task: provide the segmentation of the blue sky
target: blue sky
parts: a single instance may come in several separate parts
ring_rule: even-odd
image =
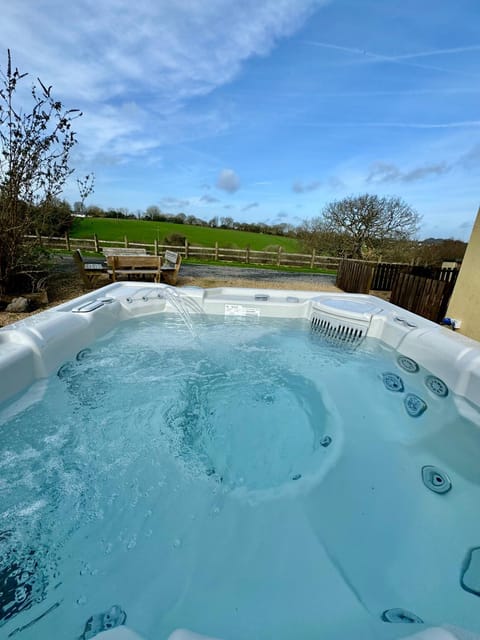
[[[402,197],[424,218],[419,235],[468,239],[480,201],[480,3],[476,0],[140,0],[78,0],[68,4],[57,0],[16,0],[2,7],[0,43],[3,53],[9,46],[19,69],[54,86],[54,93],[68,106],[81,108],[85,114],[76,124],[79,141],[73,161],[79,173],[96,172],[96,189],[87,203],[140,211],[153,204],[170,213],[183,212],[206,218],[230,216],[238,220],[293,223],[319,215],[324,204],[351,194],[368,192]],[[64,191],[71,203],[79,198],[74,179]]]

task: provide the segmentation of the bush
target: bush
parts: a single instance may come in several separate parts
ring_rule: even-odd
[[[174,246],[180,246],[180,245],[184,246],[187,239],[184,235],[177,233],[173,233],[168,236],[164,238],[163,244]]]

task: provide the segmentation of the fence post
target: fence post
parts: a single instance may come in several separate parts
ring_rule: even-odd
[[[128,239],[126,234],[124,237],[124,244],[125,248],[128,248],[129,244],[128,246]]]
[[[250,246],[247,246],[246,249],[245,260],[246,264],[249,264],[250,262]]]
[[[98,241],[98,237],[96,233],[94,233],[93,240],[94,238],[94,243],[95,251],[96,253],[100,253],[99,243]]]
[[[187,237],[185,240],[185,259],[188,259],[189,255],[189,245]]]
[[[310,263],[310,268],[313,269],[315,264],[315,260],[316,254],[315,248],[313,248],[312,251]]]
[[[71,250],[70,241],[68,231],[65,231],[65,236],[66,248],[69,252]]]
[[[218,261],[218,241],[216,241],[215,244],[215,251],[214,260],[217,261]]]
[[[278,247],[277,258],[277,266],[280,266],[281,262],[281,258],[282,248],[281,246]]]
[[[158,256],[159,254],[158,238],[157,237],[154,241],[154,252],[155,256]]]

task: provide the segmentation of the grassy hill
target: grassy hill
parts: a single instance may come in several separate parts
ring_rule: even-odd
[[[167,222],[151,222],[147,221],[103,218],[77,218],[70,234],[72,238],[92,238],[95,232],[100,240],[123,241],[125,234],[130,242],[153,244],[156,238],[161,245],[165,238],[175,233],[185,236],[191,245],[210,247],[218,243],[220,247],[245,249],[248,245],[252,250],[264,250],[271,245],[280,246],[287,252],[298,252],[300,248],[297,240],[293,238],[225,229],[220,229],[178,224]]]

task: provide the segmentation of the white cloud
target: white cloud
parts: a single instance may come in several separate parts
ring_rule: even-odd
[[[114,143],[119,153],[126,152],[134,140],[137,145],[134,154],[171,140],[177,135],[184,141],[184,120],[190,125],[186,137],[213,134],[225,126],[224,118],[217,114],[200,114],[196,129],[182,109],[190,98],[206,94],[233,79],[247,60],[254,56],[267,55],[279,40],[295,32],[315,8],[326,0],[210,0],[206,2],[155,0],[101,0],[78,0],[74,3],[61,3],[57,0],[17,0],[2,7],[2,42],[11,47],[15,64],[23,71],[28,71],[33,79],[38,76],[68,105],[82,108],[89,123],[80,126],[90,133],[86,149],[91,153],[105,152],[105,146]],[[148,104],[141,118],[135,110],[129,114],[125,104]]]
[[[295,181],[292,186],[292,190],[296,193],[301,193],[310,192],[316,190],[321,186],[321,182],[315,179],[314,181],[307,183],[300,181]]]
[[[218,188],[227,192],[232,193],[236,192],[240,186],[240,181],[237,175],[233,170],[229,169],[223,169],[220,173],[217,180],[217,188]]]
[[[450,171],[451,167],[445,162],[436,162],[423,165],[414,168],[407,171],[403,171],[396,165],[392,163],[381,162],[377,162],[371,165],[369,174],[366,179],[367,182],[377,183],[392,182],[412,182],[435,176],[440,176]]]
[[[166,196],[161,199],[161,205],[168,207],[173,207],[179,209],[183,208],[187,208],[190,204],[190,200],[170,196]]]
[[[200,202],[209,204],[212,203],[216,203],[220,202],[218,198],[208,195],[210,194],[205,194],[200,197]]]

